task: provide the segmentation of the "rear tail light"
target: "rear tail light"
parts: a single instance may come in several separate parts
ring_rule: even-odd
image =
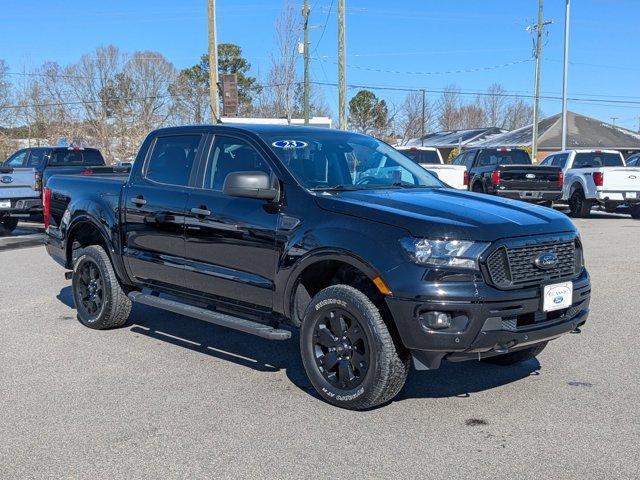
[[[469,172],[465,169],[463,176],[463,185],[467,187],[469,186],[469,182],[470,178]]]
[[[92,175],[94,173],[93,170],[87,169],[84,170],[79,173],[82,175]]]
[[[40,172],[35,172],[35,191],[40,192],[42,191],[43,184],[42,181],[42,173]]]
[[[558,175],[558,185],[559,187],[563,187],[564,181],[564,174],[561,170]]]
[[[44,188],[43,195],[43,209],[44,225],[45,231],[49,227],[50,223],[51,201],[51,190],[48,188]]]
[[[501,178],[500,171],[496,170],[497,171],[493,171],[491,175],[491,182],[493,186],[498,186],[500,183]]]
[[[602,187],[603,185],[603,172],[597,172],[597,171],[593,173],[593,177],[594,183],[596,187]]]

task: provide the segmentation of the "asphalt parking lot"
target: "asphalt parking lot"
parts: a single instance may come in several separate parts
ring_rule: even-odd
[[[91,331],[76,321],[70,290],[62,269],[49,259],[42,247],[1,239],[0,243],[0,479],[29,478],[402,478],[635,479],[639,477],[640,375],[637,328],[639,307],[640,262],[637,252],[640,222],[625,216],[598,214],[576,222],[582,233],[593,284],[591,319],[579,335],[568,335],[551,343],[538,359],[510,368],[473,362],[447,365],[435,372],[412,372],[403,393],[392,403],[368,412],[350,412],[329,406],[318,399],[304,375],[295,338],[285,343],[271,342],[165,312],[136,305],[129,326],[112,331]]]

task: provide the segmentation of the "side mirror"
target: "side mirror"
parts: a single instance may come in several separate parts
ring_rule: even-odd
[[[236,172],[230,173],[226,176],[223,187],[223,194],[234,197],[252,198],[270,201],[274,201],[278,199],[280,193],[277,184],[273,185],[270,176],[264,172],[254,171],[245,171],[243,172]]]

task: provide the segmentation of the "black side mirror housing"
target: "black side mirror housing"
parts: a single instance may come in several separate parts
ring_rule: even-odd
[[[234,197],[251,198],[260,199],[268,201],[276,201],[279,197],[280,193],[278,183],[272,181],[271,177],[266,173],[259,171],[244,171],[240,172],[233,172],[228,174],[225,179],[223,187],[223,194]]]

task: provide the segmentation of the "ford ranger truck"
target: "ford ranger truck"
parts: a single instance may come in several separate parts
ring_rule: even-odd
[[[441,363],[474,360],[510,365],[536,357],[551,340],[578,329],[587,321],[591,289],[578,230],[563,213],[517,201],[453,189],[388,145],[370,136],[330,129],[268,125],[214,126],[171,127],[151,132],[141,146],[128,178],[115,176],[52,176],[44,192],[46,250],[67,271],[79,321],[92,329],[107,329],[125,325],[134,302],[274,340],[288,340],[297,328],[302,364],[317,394],[331,404],[350,409],[368,409],[388,402],[401,391],[412,363],[418,369],[437,369]]]

